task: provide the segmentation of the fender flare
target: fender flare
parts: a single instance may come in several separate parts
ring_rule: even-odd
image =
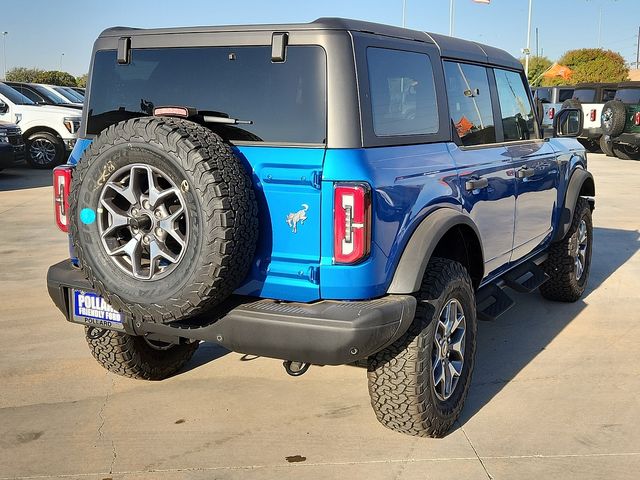
[[[558,223],[558,225],[552,239],[553,243],[559,241],[565,237],[571,225],[576,205],[582,191],[584,196],[595,197],[595,184],[592,174],[583,168],[577,168],[571,175],[565,194],[563,206]],[[592,210],[594,207],[594,201],[591,201]]]
[[[439,242],[450,229],[459,225],[469,226],[475,233],[482,249],[481,238],[478,228],[470,218],[459,211],[452,208],[443,207],[436,210],[423,219],[410,238],[406,245],[398,263],[391,283],[388,289],[389,294],[410,294],[419,290],[429,261]]]

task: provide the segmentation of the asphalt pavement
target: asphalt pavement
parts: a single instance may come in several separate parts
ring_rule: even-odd
[[[461,419],[447,438],[437,440],[408,437],[387,430],[377,422],[369,404],[365,369],[353,366],[313,367],[302,378],[287,377],[279,360],[233,354],[212,344],[202,344],[194,359],[178,375],[161,382],[136,381],[108,373],[94,361],[85,342],[83,328],[66,322],[47,296],[45,276],[49,265],[67,257],[67,238],[54,225],[50,172],[19,169],[0,171],[0,479],[54,478],[99,480],[108,479],[326,479],[330,478],[377,479],[637,479],[640,475],[640,313],[640,162],[625,161],[594,154],[588,158],[596,180],[597,200],[592,271],[586,296],[572,305],[547,302],[538,294],[516,295],[517,305],[495,323],[480,322],[477,362],[470,394]]]

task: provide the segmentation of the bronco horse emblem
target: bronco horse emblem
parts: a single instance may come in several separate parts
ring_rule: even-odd
[[[299,222],[302,225],[307,218],[306,213],[309,208],[308,204],[302,204],[302,209],[294,213],[289,213],[286,218],[286,221],[289,226],[294,234],[297,233],[297,226]]]

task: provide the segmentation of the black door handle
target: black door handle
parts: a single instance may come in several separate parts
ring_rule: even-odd
[[[520,179],[527,178],[533,176],[535,173],[535,169],[530,168],[526,167],[524,167],[516,171],[516,177]]]
[[[487,178],[470,178],[472,179],[466,181],[465,183],[465,187],[467,191],[472,191],[478,189],[486,188],[487,187],[489,182]]]

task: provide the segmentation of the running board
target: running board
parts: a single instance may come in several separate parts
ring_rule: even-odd
[[[543,284],[550,278],[541,267],[532,261],[528,261],[503,275],[502,279],[507,286],[520,293],[531,293]]]
[[[510,309],[515,303],[514,301],[502,288],[495,284],[491,284],[479,290],[476,296],[477,313],[480,320],[489,321],[494,321],[500,316]]]

